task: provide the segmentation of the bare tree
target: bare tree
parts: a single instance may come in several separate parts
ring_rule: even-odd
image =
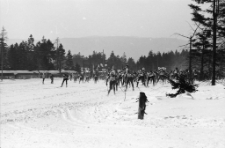
[[[189,39],[189,43],[185,45],[182,46],[187,46],[188,44],[190,49],[189,54],[189,83],[193,83],[192,79],[193,81],[192,72],[192,58],[191,54],[192,50],[192,43],[194,40],[193,39],[195,36],[195,34],[198,29],[200,25],[201,24],[197,25],[196,29],[195,30],[191,27],[193,31],[194,31],[192,35],[190,36],[189,37],[178,33],[175,33],[175,34]]]

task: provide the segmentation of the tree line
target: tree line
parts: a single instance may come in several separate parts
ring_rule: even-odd
[[[113,66],[115,69],[119,69],[122,70],[127,65],[129,66],[130,70],[135,71],[139,70],[143,68],[148,71],[153,71],[158,70],[158,67],[164,67],[168,69],[166,70],[174,70],[176,66],[177,67],[181,69],[186,69],[187,65],[187,57],[189,52],[187,50],[183,50],[180,52],[176,51],[174,52],[172,51],[164,53],[159,52],[155,53],[153,51],[149,51],[149,54],[145,56],[146,55],[142,56],[136,61],[131,57],[127,58],[126,54],[125,53],[121,56],[115,54],[113,50],[107,59],[106,56],[103,52],[97,52],[93,51],[92,55],[90,55],[86,57],[82,55],[79,54],[81,53],[75,54],[74,53],[73,60],[76,65],[80,65],[83,67],[88,67],[92,70],[94,70],[104,68],[108,70],[110,70]]]
[[[114,54],[113,50],[107,59],[105,52],[99,52],[93,51],[92,55],[86,56],[79,54],[72,54],[70,50],[68,50],[67,54],[62,44],[58,44],[59,40],[57,39],[55,43],[48,39],[43,38],[35,44],[34,39],[32,35],[30,35],[27,41],[24,41],[7,46],[5,44],[3,60],[3,70],[59,70],[59,74],[62,69],[69,70],[74,70],[78,72],[82,72],[82,68],[88,68],[90,71],[106,69],[111,69],[113,65],[117,69],[123,69],[128,64],[131,70],[137,70],[143,68],[149,71],[157,70],[159,66],[160,67],[166,67],[169,71],[176,67],[183,68],[187,67],[187,59],[188,51],[183,49],[181,52],[176,51],[176,52],[171,51],[166,53],[160,53],[162,52],[155,53],[151,50],[148,55],[141,56],[136,62],[132,57],[127,58],[125,52],[122,56]]]
[[[66,53],[64,48],[62,44],[57,45],[57,46],[50,40],[43,37],[41,41],[38,41],[35,45],[33,35],[30,35],[27,41],[23,41],[20,43],[16,43],[9,46],[8,46],[4,43],[6,47],[2,50],[1,54],[3,54],[2,58],[3,56],[3,69],[8,70],[54,70],[58,69],[60,73],[62,68],[63,69],[73,69],[73,57],[70,50]]]

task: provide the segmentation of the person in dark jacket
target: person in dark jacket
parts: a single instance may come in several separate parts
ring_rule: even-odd
[[[64,81],[66,81],[66,88],[67,86],[68,76],[69,75],[65,73],[64,75],[63,73],[63,79],[61,87],[63,87]]]

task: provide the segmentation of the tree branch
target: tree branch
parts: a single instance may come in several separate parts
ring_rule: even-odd
[[[189,39],[191,37],[188,37],[178,33],[175,33],[175,35],[178,35]]]

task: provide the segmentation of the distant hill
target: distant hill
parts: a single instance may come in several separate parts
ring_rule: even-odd
[[[178,47],[187,43],[188,42],[183,40],[172,38],[152,38],[136,37],[114,36],[105,37],[93,36],[94,37],[73,38],[61,38],[60,41],[63,45],[66,50],[71,50],[72,54],[76,54],[80,52],[81,54],[86,56],[91,54],[94,52],[92,51],[100,52],[104,51],[108,57],[113,50],[116,55],[121,55],[125,52],[128,58],[129,57],[133,57],[136,61],[140,56],[145,55],[147,56],[150,50],[154,52],[159,52],[157,51],[163,52],[174,51],[180,48]],[[9,45],[16,41],[18,42],[20,40],[10,40],[9,38],[8,45]]]

